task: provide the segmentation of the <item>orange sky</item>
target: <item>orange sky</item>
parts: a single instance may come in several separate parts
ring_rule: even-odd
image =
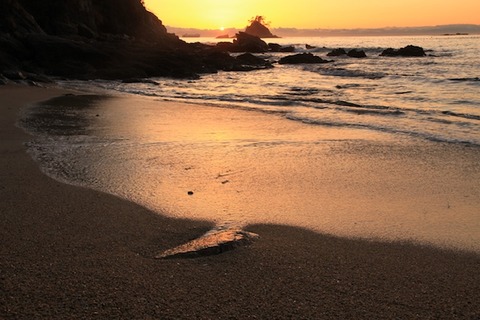
[[[445,24],[480,24],[480,0],[351,0],[206,0],[145,0],[146,7],[160,18],[165,25],[175,27],[186,27],[204,29],[217,29],[221,27],[228,27],[244,28],[250,18],[256,15],[264,15],[271,23],[271,27],[320,28],[373,28],[395,26],[399,27],[410,26],[427,26]]]

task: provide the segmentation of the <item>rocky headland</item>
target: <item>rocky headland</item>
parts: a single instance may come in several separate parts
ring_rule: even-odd
[[[196,78],[198,74],[215,72],[219,70],[253,70],[256,66],[245,66],[245,62],[230,56],[225,50],[200,44],[188,44],[169,32],[155,15],[147,11],[140,0],[106,0],[102,1],[86,0],[59,1],[53,0],[37,1],[33,0],[0,0],[0,81],[15,80],[46,82],[52,77],[60,77],[78,79],[125,79],[163,76],[181,78]]]
[[[221,42],[215,45],[208,45],[200,43],[186,43],[174,34],[168,32],[162,22],[152,13],[146,10],[141,0],[72,0],[67,2],[54,0],[37,1],[33,0],[0,0],[0,85],[13,81],[34,84],[41,82],[50,82],[55,78],[78,79],[111,79],[137,82],[150,77],[197,78],[202,74],[220,71],[250,71],[274,67],[271,63],[319,63],[332,62],[311,54],[302,54],[270,60],[250,55],[254,53],[264,53],[268,52],[287,53],[296,51],[295,46],[284,46],[274,43],[266,43],[262,38],[277,37],[270,32],[263,17],[259,16],[252,19],[244,32],[238,32],[232,42]],[[385,56],[425,56],[423,49],[414,45],[399,49],[387,49],[381,54]],[[346,55],[350,57],[361,58],[367,57],[363,51],[337,49],[326,56],[337,56]],[[251,53],[237,57],[236,53]],[[308,45],[307,49],[315,48]]]

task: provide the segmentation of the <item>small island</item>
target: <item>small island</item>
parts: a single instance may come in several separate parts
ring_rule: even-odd
[[[250,20],[249,23],[250,23],[246,28],[245,33],[262,38],[279,38],[279,37],[271,33],[271,32],[268,27],[269,26],[269,22],[267,22],[263,16],[256,16]]]

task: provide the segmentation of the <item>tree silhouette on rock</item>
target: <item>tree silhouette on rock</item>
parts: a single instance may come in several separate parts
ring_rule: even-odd
[[[268,27],[270,23],[266,21],[265,17],[263,16],[258,15],[249,20],[249,24],[246,28],[245,32],[251,35],[253,35],[262,38],[278,38],[277,36],[272,34]]]

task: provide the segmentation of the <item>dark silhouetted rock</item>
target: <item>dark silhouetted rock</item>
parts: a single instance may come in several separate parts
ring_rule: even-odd
[[[227,52],[265,52],[270,49],[260,38],[244,33],[239,33],[234,43],[222,43],[215,47],[199,44],[188,44],[166,30],[161,21],[154,15],[146,10],[141,0],[71,0],[67,1],[51,0],[0,0],[0,74],[10,70],[18,70],[25,74],[37,74],[37,80],[27,76],[28,81],[41,82],[49,77],[63,77],[73,79],[139,79],[159,76],[194,79],[198,78],[198,74],[216,72],[220,70],[230,71],[237,70],[253,70],[268,67],[268,65],[249,65],[230,56]]]
[[[355,58],[363,58],[367,57],[364,51],[363,50],[351,49],[352,50],[348,51],[347,56]]]
[[[245,53],[236,57],[237,61],[239,61],[246,64],[253,65],[261,65],[265,64],[266,60],[256,56],[250,53]]]
[[[268,46],[270,51],[273,52],[293,52],[295,51],[295,47],[293,46],[281,46],[280,44],[274,43],[269,43]]]
[[[262,40],[258,36],[254,36],[244,32],[240,32],[236,34],[236,39],[233,40],[234,47],[237,53],[238,52],[263,53],[268,51],[269,49],[268,45]]]
[[[268,45],[262,40],[259,37],[248,34],[244,32],[237,33],[233,42],[220,42],[216,44],[216,48],[219,50],[231,52],[241,52],[260,53],[267,52],[269,49]]]
[[[335,48],[337,49],[333,49],[331,52],[327,53],[327,56],[338,56],[347,55],[347,52],[342,48]]]
[[[5,85],[9,83],[10,82],[9,79],[8,79],[2,75],[0,73],[0,85]]]
[[[404,57],[421,57],[426,56],[426,54],[423,48],[418,46],[408,45],[408,46],[398,49],[389,48],[384,50],[381,54],[381,56],[388,56],[395,57],[399,56]]]
[[[26,78],[26,77],[21,71],[17,70],[5,70],[1,73],[3,73],[3,76],[9,79],[14,81],[21,80],[25,80]]]
[[[33,16],[40,27],[47,33],[51,35],[62,36],[80,35],[80,33],[88,36],[106,34],[111,34],[126,35],[133,38],[159,41],[168,39],[169,37],[165,28],[160,20],[154,15],[146,10],[140,0],[104,0],[100,1],[92,0],[70,0],[66,1],[50,0],[17,0],[22,6],[27,11]]]
[[[97,35],[94,31],[87,26],[83,24],[79,24],[77,27],[77,31],[79,36],[91,39],[92,38],[96,37]]]
[[[278,36],[273,35],[266,25],[268,25],[263,16],[257,16],[250,20],[250,25],[246,27],[245,33],[262,38],[278,38]]]
[[[283,47],[279,44],[275,43],[268,43],[269,50],[272,52],[280,52],[280,51],[282,48]]]
[[[216,48],[221,51],[233,52],[238,49],[236,47],[232,42],[221,41],[223,42],[219,42],[216,44]]]
[[[305,47],[307,50],[311,50],[317,48],[314,46],[312,46],[308,44],[306,44]]]
[[[140,78],[131,78],[129,79],[125,79],[121,82],[126,83],[141,83],[155,85],[159,85],[159,83],[155,81],[150,79]]]
[[[273,66],[270,62],[262,58],[252,55],[254,54],[248,53],[244,53],[244,54],[237,56],[236,59],[237,61],[244,70],[242,71],[249,71],[249,69],[254,70],[268,68],[272,68]]]
[[[199,53],[202,57],[202,62],[203,68],[201,73],[213,73],[219,70],[226,71],[250,71],[259,70],[272,67],[271,63],[261,58],[253,56],[249,53],[240,55],[237,58],[233,57],[225,51],[220,50],[216,47],[210,47],[210,49],[204,49]]]
[[[285,52],[283,53],[291,52],[295,52],[295,47],[293,46],[284,46],[280,48],[279,52]]]
[[[42,29],[37,23],[34,17],[24,9],[22,5],[16,0],[0,0],[0,33],[13,33],[17,34],[34,33],[43,33]]]
[[[323,58],[314,55],[310,53],[302,53],[300,54],[292,55],[281,58],[279,61],[280,64],[312,64],[327,63],[332,61],[321,59]]]

